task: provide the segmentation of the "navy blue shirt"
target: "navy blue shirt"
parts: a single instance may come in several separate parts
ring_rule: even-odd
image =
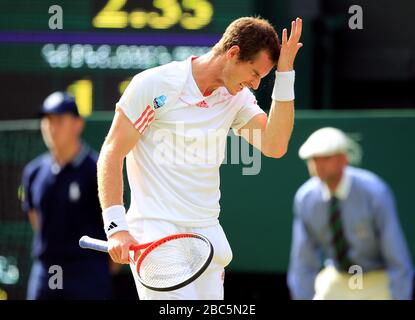
[[[38,215],[39,227],[35,233],[33,247],[33,257],[44,262],[62,263],[76,261],[80,259],[91,259],[106,260],[108,256],[89,250],[81,249],[78,243],[81,236],[86,235],[97,238],[105,239],[101,211],[97,194],[97,181],[96,168],[97,154],[83,144],[81,150],[74,160],[63,167],[59,167],[50,153],[46,153],[31,161],[24,169],[22,181],[24,190],[23,211],[34,209]]]

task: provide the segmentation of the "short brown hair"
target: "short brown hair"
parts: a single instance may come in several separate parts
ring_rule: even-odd
[[[239,56],[239,60],[244,61],[250,61],[254,60],[257,54],[264,49],[268,52],[271,60],[276,64],[279,57],[280,45],[277,33],[271,24],[265,19],[258,17],[243,17],[234,21],[228,26],[219,42],[212,48],[214,55],[219,55],[225,53],[230,48],[235,45],[239,46],[240,50]]]

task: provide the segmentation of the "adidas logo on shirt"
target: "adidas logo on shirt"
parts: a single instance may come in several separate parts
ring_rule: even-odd
[[[118,227],[118,226],[115,222],[111,222],[107,230],[108,231],[109,231],[114,228]]]
[[[206,104],[205,100],[203,100],[199,102],[195,105],[198,107],[204,108],[208,108],[209,107],[207,103]]]

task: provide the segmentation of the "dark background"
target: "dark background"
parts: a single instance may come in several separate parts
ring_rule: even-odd
[[[149,27],[134,29],[128,26],[124,28],[94,28],[91,21],[102,8],[106,1],[54,1],[63,8],[64,30],[48,30],[50,0],[44,0],[35,2],[24,0],[18,1],[2,0],[0,14],[0,89],[3,105],[0,109],[0,119],[19,119],[32,117],[46,95],[55,90],[66,89],[77,80],[90,80],[92,84],[92,107],[94,111],[112,110],[120,95],[119,84],[142,70],[138,67],[128,68],[94,68],[50,67],[42,56],[42,47],[47,43],[58,45],[92,44],[94,49],[107,43],[113,52],[121,45],[164,45],[170,50],[182,45],[203,47],[206,51],[218,38],[229,22],[242,15],[260,15],[272,22],[280,35],[283,27],[289,27],[291,20],[300,15],[304,21],[302,41],[304,45],[296,61],[296,104],[298,109],[413,109],[415,104],[415,40],[414,31],[415,2],[410,0],[361,0],[355,1],[335,0],[225,1],[210,1],[215,11],[210,23],[198,30],[187,30],[176,24],[167,29],[159,30]],[[351,5],[360,5],[363,11],[363,29],[351,30],[348,25],[352,14],[348,13]],[[273,82],[272,72],[264,81],[257,93],[261,106],[267,110],[269,103],[269,95]],[[128,0],[122,10],[130,12],[136,9],[161,12],[152,6],[152,1],[139,1]],[[52,35],[53,41],[47,41]]]

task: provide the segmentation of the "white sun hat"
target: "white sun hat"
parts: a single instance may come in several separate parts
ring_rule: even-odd
[[[313,157],[320,156],[328,156],[343,153],[347,154],[350,145],[350,141],[344,132],[336,128],[330,127],[326,127],[319,129],[310,135],[309,137],[299,149],[299,157],[304,160],[309,159]]]

